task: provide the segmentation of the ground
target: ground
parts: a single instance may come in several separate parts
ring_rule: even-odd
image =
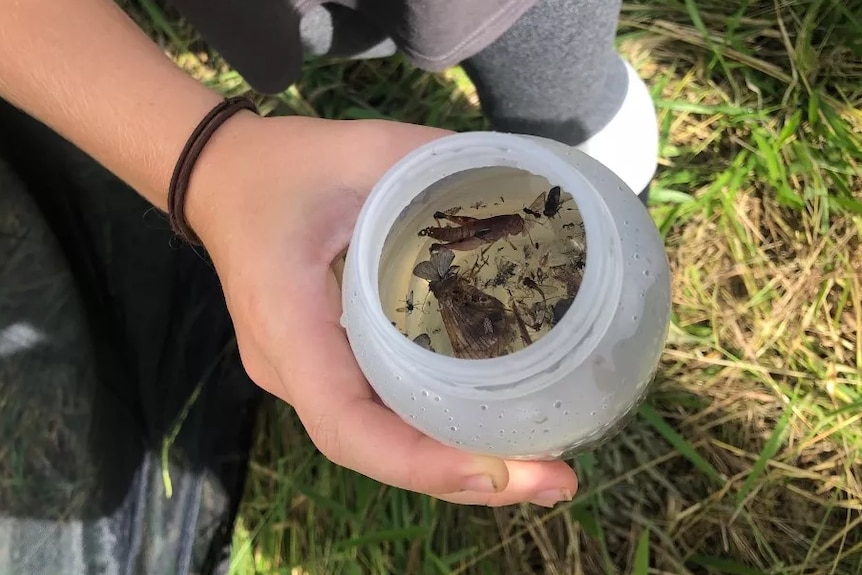
[[[614,441],[576,461],[583,487],[573,502],[548,510],[525,505],[496,510],[456,506],[389,488],[334,466],[316,453],[288,406],[269,403],[262,414],[248,485],[234,539],[233,574],[599,573],[862,574],[862,389],[858,365],[862,364],[862,246],[862,4],[835,0],[659,0],[624,4],[618,46],[649,84],[658,109],[662,139],[660,169],[652,188],[651,213],[665,240],[673,274],[673,324],[653,391],[638,416]],[[430,76],[397,59],[364,63],[308,62],[302,83],[275,98],[255,98],[265,112],[344,118],[384,117],[463,130],[486,128],[472,86],[458,68]],[[152,0],[137,0],[124,5],[182,67],[225,94],[248,93],[248,85],[216,55],[206,50],[192,30]]]

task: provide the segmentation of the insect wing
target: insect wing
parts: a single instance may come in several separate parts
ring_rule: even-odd
[[[546,193],[542,192],[531,204],[527,209],[527,213],[536,217],[542,216],[540,215],[545,206],[546,200]]]
[[[418,345],[430,351],[434,351],[431,340],[430,336],[426,333],[422,333],[411,340]]]
[[[424,279],[430,282],[438,280],[440,276],[438,274],[438,268],[430,261],[423,261],[416,265],[413,270],[413,275],[422,279]]]
[[[485,359],[501,355],[511,341],[514,334],[510,320],[502,303],[498,300],[476,288],[460,278],[452,278],[437,297],[440,307],[441,316],[456,357],[472,359]]]
[[[453,262],[455,255],[453,251],[447,248],[443,248],[436,252],[432,255],[430,261],[437,273],[437,278],[443,278],[447,276],[450,270],[452,262]]]

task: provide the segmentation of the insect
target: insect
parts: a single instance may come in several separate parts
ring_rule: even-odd
[[[417,232],[420,237],[426,236],[447,243],[443,244],[435,243],[429,248],[432,253],[444,247],[451,250],[464,251],[474,249],[485,244],[491,244],[512,235],[517,235],[525,231],[525,222],[519,214],[504,214],[481,219],[472,217],[449,215],[442,212],[436,212],[433,218],[451,221],[457,226],[427,227]]]
[[[470,205],[471,209],[478,210],[487,206],[486,205],[483,201],[478,201]]]
[[[455,271],[451,265],[454,258],[454,252],[447,248],[442,248],[431,255],[430,259],[419,263],[413,270],[414,275],[429,282],[429,289],[438,301],[442,322],[450,341],[455,357],[471,359],[486,359],[503,355],[513,340],[515,335],[510,314],[502,302],[472,285]]]
[[[396,313],[402,313],[406,312],[407,315],[411,314],[416,308],[413,296],[413,290],[411,290],[405,300],[401,300],[406,304],[401,307],[396,309]]]
[[[437,214],[442,213],[448,215],[454,215],[458,213],[458,212],[462,210],[461,206],[454,206],[452,207],[447,209],[441,212],[435,212],[434,216],[436,219],[437,215]]]
[[[413,342],[430,351],[434,352],[430,336],[426,333],[422,333],[412,339]]]
[[[579,261],[574,261],[566,264],[551,267],[549,271],[554,278],[564,284],[567,298],[574,298],[578,291],[583,278],[584,268]]]
[[[518,265],[514,262],[502,256],[498,256],[495,263],[496,263],[497,272],[495,276],[483,284],[485,288],[493,288],[502,287],[514,276],[517,271]]]
[[[554,186],[549,190],[542,213],[549,218],[554,217],[559,212],[561,204],[561,188],[558,186]]]
[[[513,313],[519,333],[521,339],[525,347],[530,345],[533,343],[529,333],[527,330],[527,326],[523,319],[521,314],[518,309],[520,305],[517,301],[513,299],[511,305]]]
[[[543,209],[546,202],[545,196],[547,195],[543,192],[531,203],[532,204],[528,207],[523,208],[523,212],[537,219],[541,218]]]
[[[558,300],[552,307],[551,327],[560,322],[571,306],[574,300],[574,297],[569,297]]]

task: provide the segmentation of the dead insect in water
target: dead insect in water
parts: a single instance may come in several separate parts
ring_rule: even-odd
[[[414,269],[412,274],[429,282],[429,289],[438,301],[442,322],[450,341],[455,357],[471,359],[486,359],[503,355],[513,340],[515,335],[510,314],[501,301],[475,287],[450,267],[455,255],[451,249],[443,248],[433,254],[429,260],[420,262]]]
[[[456,226],[434,227],[427,227],[417,232],[420,237],[429,236],[446,244],[434,244],[430,247],[432,253],[443,247],[453,250],[462,251],[471,250],[485,244],[491,244],[512,235],[517,235],[525,231],[525,222],[519,214],[506,214],[483,218],[449,215],[442,212],[435,212],[434,218],[446,220],[456,224]]]
[[[396,313],[406,313],[408,315],[412,313],[416,308],[413,296],[413,290],[411,290],[405,300],[401,300],[405,303],[405,305],[396,309]]]
[[[549,271],[552,277],[564,284],[567,298],[574,298],[580,288],[584,273],[584,267],[580,266],[577,261],[565,264],[551,267]]]
[[[549,218],[554,217],[559,212],[561,204],[561,190],[560,186],[554,186],[548,193],[542,213]]]
[[[571,306],[574,300],[574,297],[568,297],[557,301],[552,307],[551,326],[554,326],[560,322]]]
[[[477,210],[484,208],[486,205],[483,201],[478,201],[470,205],[470,208]]]
[[[426,333],[422,333],[411,340],[415,343],[428,350],[434,352],[430,336]]]
[[[518,266],[516,263],[502,256],[498,256],[495,262],[496,264],[497,272],[495,276],[484,283],[484,288],[493,288],[502,287],[506,285],[512,277],[516,274]]]
[[[546,200],[546,195],[543,191],[531,204],[529,207],[522,208],[524,213],[538,219],[542,217],[542,213],[541,210],[543,210]]]
[[[557,290],[552,286],[548,286],[540,285],[540,283],[544,278],[544,273],[541,269],[537,271],[543,275],[538,281],[531,276],[526,276],[522,278],[522,285],[530,290],[537,291],[546,305],[547,303],[547,298],[546,293],[552,293]]]
[[[442,211],[443,212],[435,212],[435,217],[437,213],[442,213],[448,215],[454,215],[461,211],[463,207],[459,206],[454,206],[452,207],[447,209]]]
[[[525,347],[531,345],[533,342],[527,329],[527,326],[523,319],[519,309],[520,303],[513,299],[511,302],[511,306],[521,340]]]

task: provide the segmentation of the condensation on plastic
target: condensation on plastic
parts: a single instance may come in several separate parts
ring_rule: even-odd
[[[663,242],[644,205],[614,173],[583,153],[548,139],[491,132],[476,132],[448,136],[418,149],[394,166],[375,186],[358,219],[346,261],[343,282],[343,324],[360,368],[385,404],[413,427],[444,443],[471,451],[515,459],[553,459],[597,446],[622,428],[646,395],[665,343],[670,315],[670,275]],[[560,185],[573,196],[585,222],[588,252],[584,280],[571,308],[549,334],[526,348],[506,356],[484,360],[464,360],[436,354],[412,343],[392,326],[380,306],[378,284],[380,257],[389,231],[410,202],[431,185],[465,170],[501,166],[520,168]]]

